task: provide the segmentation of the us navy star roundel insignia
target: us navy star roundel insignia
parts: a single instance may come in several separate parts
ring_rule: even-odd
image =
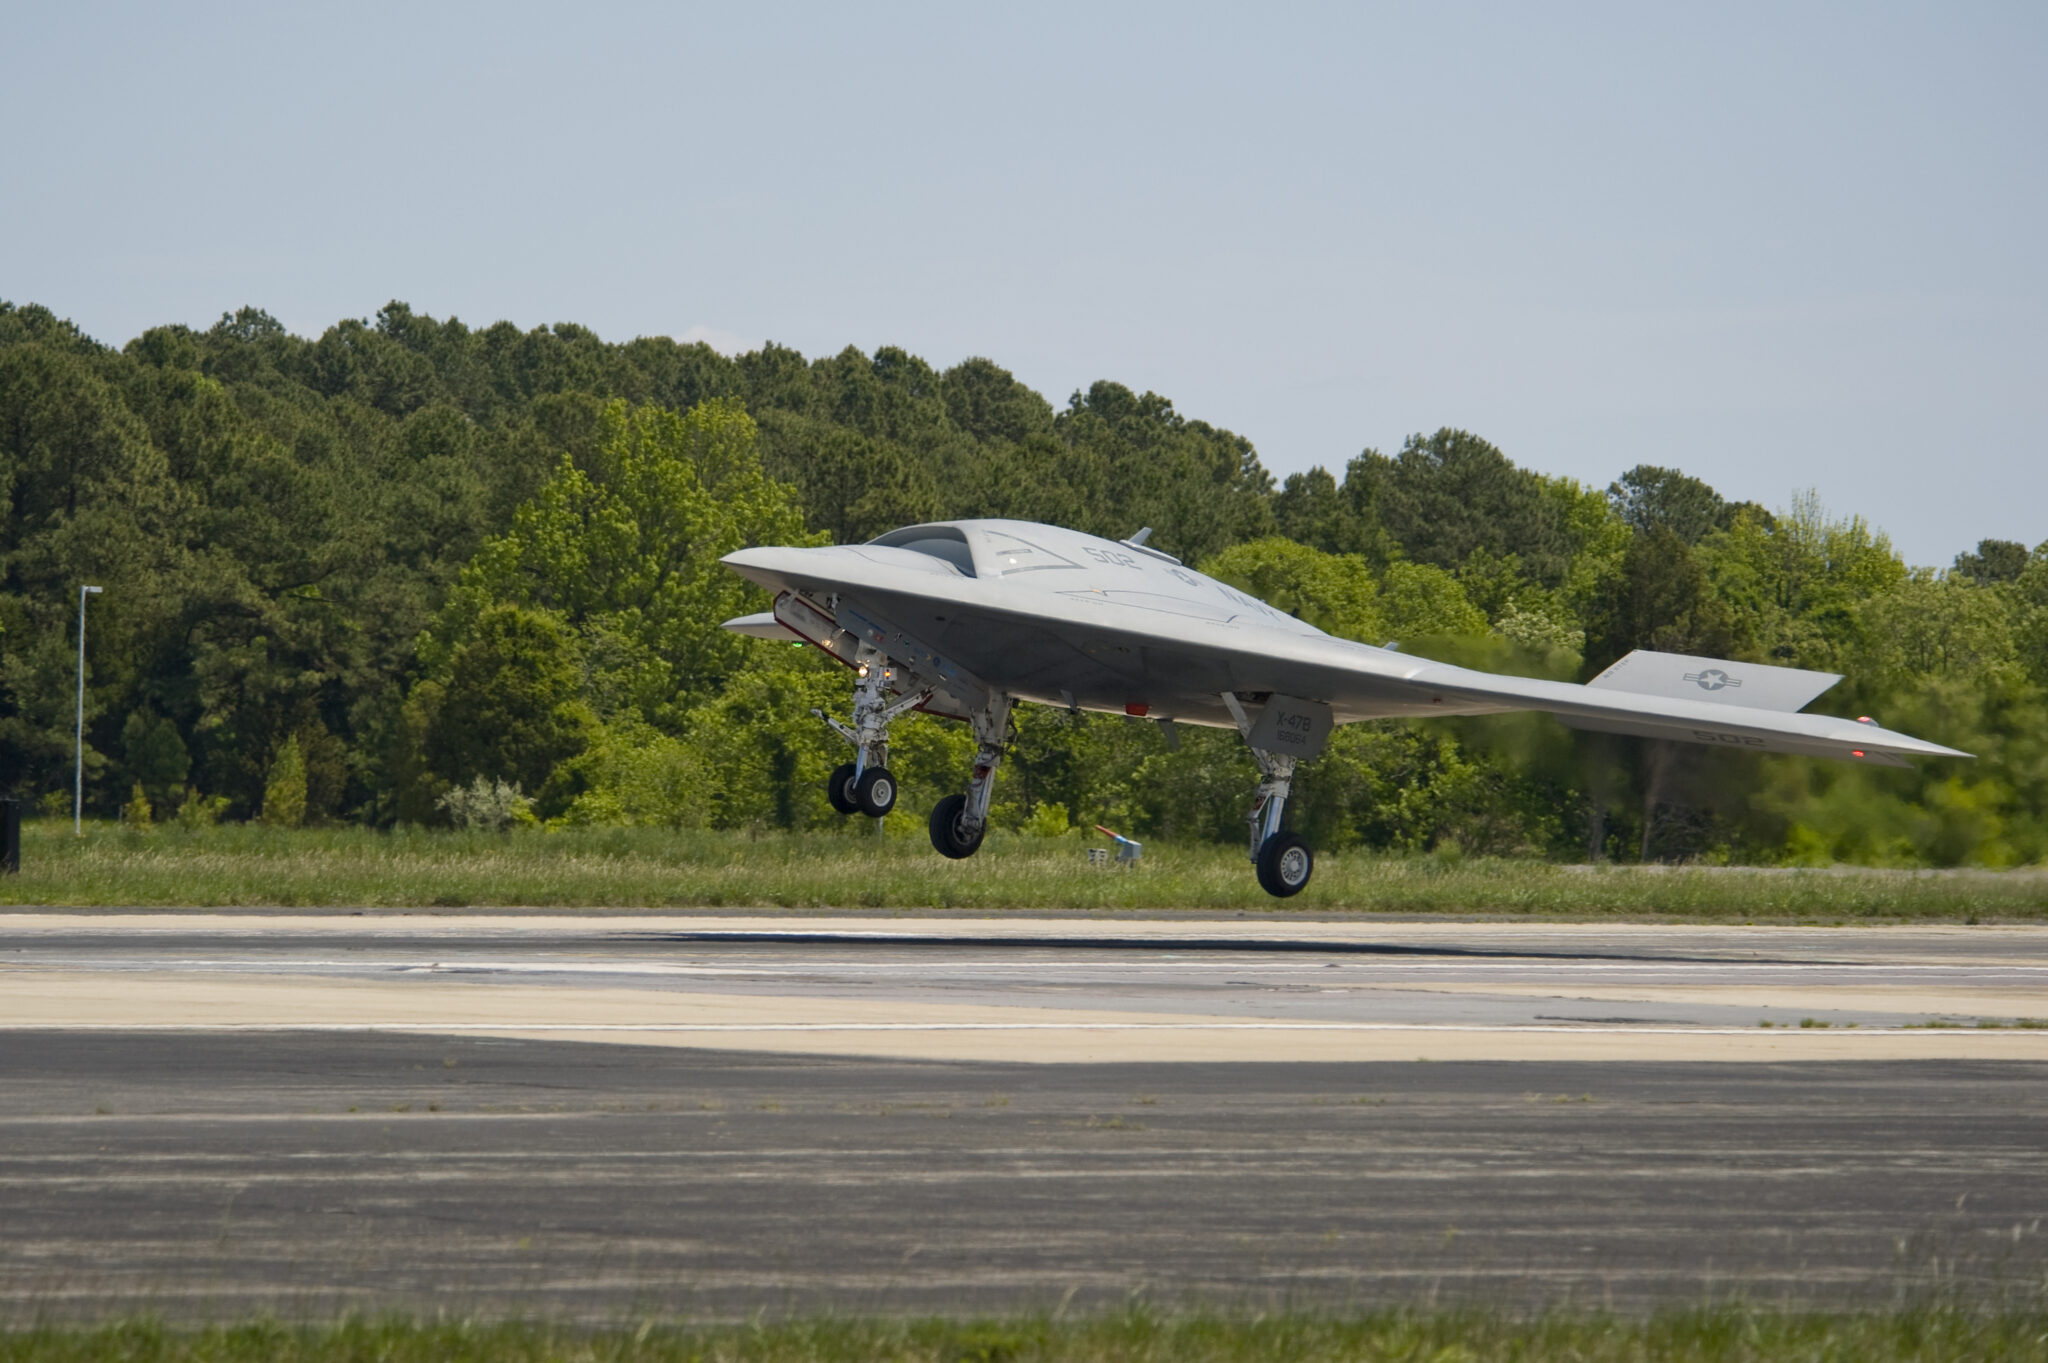
[[[1741,687],[1742,681],[1717,668],[1710,668],[1698,673],[1684,674],[1683,680],[1695,683],[1703,690],[1716,691],[1725,687]]]

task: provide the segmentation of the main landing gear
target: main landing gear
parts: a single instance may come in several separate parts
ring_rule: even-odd
[[[1250,854],[1260,886],[1276,898],[1292,897],[1307,887],[1314,870],[1314,854],[1304,837],[1283,828],[1283,818],[1297,764],[1316,755],[1331,724],[1328,705],[1277,698],[1260,693],[1265,709],[1255,727],[1236,694],[1225,692],[1221,697],[1247,742],[1262,777],[1249,816]],[[856,760],[841,765],[828,778],[827,795],[836,811],[881,818],[894,809],[899,789],[887,766],[889,722],[934,698],[936,682],[924,683],[877,651],[861,650],[851,724],[813,711],[856,749]],[[984,692],[977,686],[963,694],[987,698],[960,704],[963,689],[946,681],[947,713],[967,711],[978,749],[966,791],[943,798],[930,814],[929,832],[934,848],[949,859],[973,857],[984,841],[995,776],[1008,741],[1013,701],[1009,696]],[[1276,744],[1292,744],[1296,753],[1273,751]],[[893,702],[891,689],[903,692]]]
[[[951,859],[965,859],[978,851],[985,835],[994,778],[1007,740],[1012,701],[1008,696],[996,696],[972,715],[971,721],[978,749],[966,793],[947,796],[934,807],[928,826],[934,848]]]
[[[1246,740],[1262,776],[1248,819],[1250,827],[1250,854],[1260,886],[1276,898],[1287,898],[1299,893],[1311,880],[1314,862],[1313,851],[1302,836],[1282,829],[1282,820],[1298,759],[1291,755],[1272,752],[1250,744],[1253,727],[1235,695],[1226,692],[1222,697]]]
[[[895,805],[898,785],[887,767],[888,729],[890,721],[930,699],[930,690],[914,691],[891,703],[885,687],[897,678],[881,657],[864,658],[858,667],[851,725],[818,711],[813,712],[856,749],[856,760],[839,766],[827,780],[827,798],[840,814],[865,814],[876,819],[887,815]]]
[[[1313,853],[1306,840],[1297,834],[1280,828],[1296,762],[1296,758],[1268,753],[1256,748],[1251,750],[1263,773],[1248,820],[1251,827],[1251,854],[1260,886],[1276,898],[1292,897],[1307,886],[1313,871]]]

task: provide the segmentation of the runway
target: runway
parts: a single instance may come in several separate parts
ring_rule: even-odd
[[[126,1302],[181,1316],[396,1308],[516,1311],[615,1321],[643,1311],[984,1310],[1151,1300],[1256,1305],[1442,1301],[1643,1306],[1727,1295],[1833,1305],[1938,1291],[2048,1298],[2048,1031],[2016,1024],[2048,1014],[2048,933],[2005,929],[1734,929],[1238,919],[16,914],[0,917],[0,1299],[12,1313],[98,1314]]]
[[[1496,1059],[1618,1060],[2047,1059],[2048,937],[2037,929],[1730,929],[1164,919],[784,919],[738,916],[589,918],[529,917],[16,914],[0,921],[0,1026],[427,1031],[814,1054],[1034,1062]]]

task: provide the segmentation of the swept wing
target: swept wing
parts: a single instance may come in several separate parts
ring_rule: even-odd
[[[935,683],[940,712],[964,713],[990,690],[1041,703],[1224,727],[1238,724],[1225,693],[1254,708],[1275,694],[1326,707],[1334,723],[1389,717],[1542,710],[1576,727],[1713,745],[1899,765],[1908,757],[1968,755],[1863,721],[1803,713],[1801,708],[1840,678],[1831,674],[1645,651],[1632,653],[1586,685],[1487,673],[1333,637],[1146,547],[1026,522],[965,521],[906,528],[869,545],[741,550],[724,562],[779,594],[777,611],[728,623],[741,632],[817,640],[821,619],[842,634],[848,659],[869,648]]]

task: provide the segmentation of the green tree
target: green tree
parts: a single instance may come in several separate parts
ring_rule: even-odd
[[[271,765],[264,791],[262,816],[265,822],[277,827],[296,828],[304,822],[306,811],[306,771],[297,735],[292,735],[286,739]]]
[[[2019,671],[2015,622],[2018,603],[2011,595],[1972,577],[1915,569],[1890,590],[1870,599],[1862,609],[1862,645],[1856,656],[1857,684],[1871,690],[1889,689],[1924,678],[1969,679],[1997,671]]]
[[[508,782],[539,794],[544,813],[549,813],[547,785],[559,765],[580,754],[592,739],[596,722],[582,696],[583,676],[575,637],[551,615],[511,605],[493,605],[479,613],[463,641],[451,653],[437,691],[422,694],[426,729],[424,757],[437,786],[468,785],[479,777]]]
[[[79,585],[95,582],[108,590],[93,603],[88,643],[87,801],[110,812],[121,800],[126,783],[98,779],[112,769],[103,754],[114,751],[150,648],[151,625],[168,614],[170,588],[183,569],[179,541],[188,500],[172,479],[166,458],[99,369],[110,361],[67,341],[0,346],[0,542],[0,628],[8,643],[0,658],[0,763],[24,785],[49,789],[68,782],[73,743],[76,625]],[[36,328],[43,334],[62,331],[50,323]]]
[[[1119,540],[1148,525],[1155,531],[1152,543],[1191,562],[1208,557],[1234,543],[1261,537],[1272,530],[1271,482],[1250,442],[1237,435],[1182,416],[1167,399],[1151,392],[1140,395],[1119,384],[1098,380],[1084,393],[1076,393],[1054,423],[1057,438],[1098,470],[1100,499],[1085,508],[1079,528]]]
[[[1798,495],[1789,510],[1776,516],[1739,512],[1729,530],[1711,535],[1699,546],[1715,595],[1729,607],[1738,648],[1785,665],[1835,671],[1861,643],[1862,604],[1899,583],[1907,571],[1886,537],[1872,530],[1861,517],[1830,518],[1815,493]]]
[[[1328,470],[1318,465],[1303,473],[1289,474],[1272,500],[1276,524],[1280,535],[1326,552],[1359,555],[1377,569],[1383,569],[1404,552],[1380,521],[1371,499],[1375,484],[1369,477],[1348,478],[1341,487]],[[1369,450],[1363,459],[1377,458]]]
[[[183,786],[190,769],[189,751],[175,723],[145,710],[138,710],[130,714],[122,729],[122,744],[127,766],[137,783],[146,791],[149,802],[158,809],[168,811],[176,806],[178,790]]]
[[[2048,541],[2033,551],[2011,588],[2015,604],[2015,648],[2018,659],[2034,684],[2048,688]]]
[[[1714,529],[1725,529],[1732,520],[1733,510],[1710,485],[1676,470],[1645,464],[1633,467],[1607,489],[1619,518],[1640,535],[1659,528],[1666,529],[1687,545],[1696,544]]]
[[[1378,520],[1411,560],[1454,571],[1479,550],[1498,557],[1516,556],[1532,581],[1549,588],[1563,585],[1570,567],[1573,544],[1565,508],[1546,493],[1541,479],[1511,463],[1499,449],[1470,433],[1445,428],[1430,436],[1412,436],[1393,459],[1368,450],[1350,463],[1344,484],[1355,504],[1372,507]]]
[[[1593,676],[1635,648],[1725,658],[1735,650],[1734,619],[1726,604],[1714,593],[1707,569],[1677,533],[1660,523],[1631,539],[1619,576],[1610,580],[1588,623],[1585,672]]]
[[[1037,437],[1051,437],[1055,425],[1053,408],[1042,396],[1016,380],[1010,372],[984,358],[969,358],[940,375],[938,392],[952,425],[978,442],[1017,445]]]
[[[1450,573],[1429,564],[1397,562],[1389,566],[1383,578],[1380,605],[1389,635],[1396,640],[1451,637],[1470,638],[1486,635],[1489,625],[1483,612],[1471,604],[1458,580]]]
[[[432,630],[422,639],[420,657],[430,676],[441,676],[484,612],[501,603],[548,612],[570,629],[611,640],[609,673],[647,723],[671,726],[691,699],[709,694],[742,661],[745,641],[721,629],[723,621],[760,605],[760,592],[718,562],[726,554],[755,543],[811,543],[790,488],[767,479],[758,457],[755,425],[736,404],[717,399],[681,414],[613,402],[602,412],[602,438],[585,467],[565,459],[535,499],[517,510],[508,533],[488,540],[467,568]]]
[[[1385,642],[1386,624],[1378,603],[1378,585],[1364,559],[1351,555],[1333,555],[1277,536],[1235,546],[1201,564],[1202,571],[1334,635],[1370,643]]]
[[[937,483],[926,466],[890,439],[869,436],[831,422],[795,414],[766,413],[760,424],[767,468],[799,490],[809,526],[836,543],[859,543],[902,525],[940,518],[945,513]]]
[[[1957,555],[1953,565],[1956,574],[1984,584],[2017,582],[2027,569],[2030,557],[2025,546],[2017,542],[1988,538],[1980,541],[1974,553],[1968,552]]]

